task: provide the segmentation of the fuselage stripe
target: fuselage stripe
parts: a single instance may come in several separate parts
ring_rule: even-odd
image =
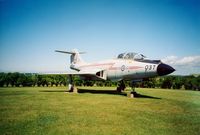
[[[93,64],[81,66],[79,68],[91,67],[100,66],[110,66],[114,64],[115,63],[100,63],[98,64]]]
[[[125,69],[139,69],[144,67],[135,66],[131,66]],[[110,68],[108,69],[110,70],[121,70],[121,67],[112,67]]]

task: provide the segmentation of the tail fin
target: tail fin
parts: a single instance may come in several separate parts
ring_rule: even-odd
[[[63,53],[70,54],[71,54],[70,59],[71,66],[70,67],[74,69],[76,65],[80,65],[85,63],[80,56],[80,54],[84,54],[86,52],[79,52],[77,51],[79,50],[75,49],[71,51],[65,51],[55,50],[55,52]]]

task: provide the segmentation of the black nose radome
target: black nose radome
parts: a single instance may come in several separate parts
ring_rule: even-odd
[[[168,65],[163,63],[162,63],[158,65],[157,70],[158,75],[161,76],[169,74],[175,71],[175,69]]]

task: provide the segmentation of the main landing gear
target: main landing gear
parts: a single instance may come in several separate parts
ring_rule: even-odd
[[[130,96],[131,98],[136,97],[138,97],[138,95],[136,91],[135,90],[135,82],[133,80],[131,83],[132,92],[131,90]]]
[[[132,97],[130,98],[137,97],[138,97],[138,95],[136,91],[135,90],[135,82],[133,81],[132,80],[131,85],[132,90],[129,95],[128,93],[127,96]],[[124,82],[125,81],[121,80],[118,85],[117,90],[118,93],[120,93],[125,90],[126,87]]]
[[[123,80],[121,80],[118,85],[117,90],[117,92],[121,93],[121,92],[125,90],[126,87]]]
[[[69,82],[68,89],[69,91],[68,92],[78,93],[78,91],[74,84],[72,75],[69,75]]]

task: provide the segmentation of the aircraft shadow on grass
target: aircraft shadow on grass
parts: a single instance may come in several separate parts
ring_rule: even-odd
[[[127,93],[124,92],[120,93],[114,90],[100,90],[86,89],[78,89],[78,93],[85,93],[100,94],[107,94],[116,95],[127,96]],[[161,98],[150,96],[145,95],[137,93],[135,96],[137,98],[146,98],[157,99],[161,99]]]
[[[112,90],[100,90],[86,89],[78,89],[78,93],[85,93],[98,94],[106,94],[119,95],[126,96],[126,93],[120,93],[116,91]]]
[[[98,89],[100,90],[86,89],[78,89],[78,93],[84,93],[99,94],[107,94],[116,95],[127,96],[127,93],[124,92],[120,93],[114,90],[104,90]],[[150,96],[145,95],[137,93],[135,96],[137,98],[144,98],[157,99],[161,99],[161,98]],[[69,92],[65,90],[42,90],[38,92],[56,92],[54,93],[61,92]]]
[[[61,92],[66,92],[66,90],[41,90],[38,92],[56,92],[54,93]]]

